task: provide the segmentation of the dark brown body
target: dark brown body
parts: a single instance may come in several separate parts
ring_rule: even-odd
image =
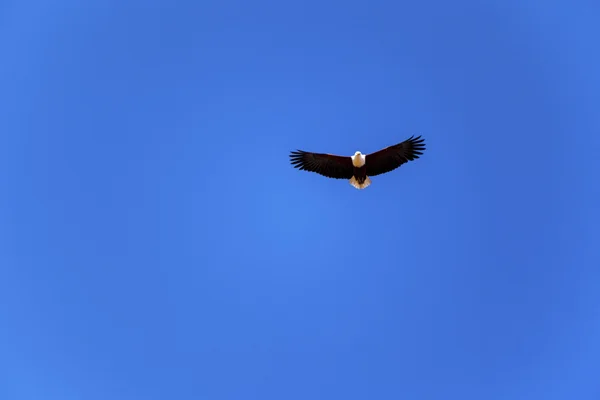
[[[353,167],[353,175],[359,184],[363,184],[365,182],[366,178],[366,165],[361,166],[363,167]]]
[[[329,178],[340,179],[349,179],[349,183],[357,189],[363,189],[371,185],[371,178],[394,170],[404,164],[419,158],[425,149],[424,140],[419,136],[412,136],[405,141],[363,156],[358,150],[351,156],[342,156],[326,153],[317,153],[298,150],[290,152],[290,161],[294,168],[317,173]],[[359,168],[354,165],[365,164]],[[368,171],[366,166],[368,163]]]

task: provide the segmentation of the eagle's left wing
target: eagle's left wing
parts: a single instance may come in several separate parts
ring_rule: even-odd
[[[383,149],[365,156],[366,172],[367,176],[374,176],[389,172],[408,162],[419,158],[425,149],[424,140],[420,136],[415,137],[411,137],[403,142]]]

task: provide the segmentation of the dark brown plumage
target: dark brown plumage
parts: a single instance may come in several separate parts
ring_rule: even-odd
[[[365,156],[366,160],[366,172],[368,176],[374,176],[389,172],[408,162],[419,158],[425,149],[424,140],[420,136],[412,137],[403,142],[396,145],[390,146],[378,151]]]
[[[290,155],[290,161],[293,166],[298,169],[317,173],[329,178],[340,179],[349,179],[351,184],[359,189],[363,189],[370,185],[370,176],[374,176],[389,172],[408,162],[419,158],[425,149],[424,140],[420,136],[412,137],[400,143],[383,149],[365,156],[358,152],[351,156],[341,156],[329,154],[308,152],[300,150],[292,151]]]

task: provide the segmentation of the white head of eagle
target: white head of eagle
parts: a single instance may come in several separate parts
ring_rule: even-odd
[[[365,157],[360,151],[356,151],[354,155],[352,156],[351,157],[353,166],[359,168],[365,165]]]
[[[291,151],[290,160],[294,168],[314,172],[329,178],[340,179],[348,179],[350,184],[358,189],[364,189],[371,184],[370,177],[389,172],[408,162],[419,158],[425,149],[424,140],[419,136],[410,138],[398,144],[390,146],[376,152],[364,156],[360,151],[356,151],[351,157],[320,153],[307,152],[301,150]]]

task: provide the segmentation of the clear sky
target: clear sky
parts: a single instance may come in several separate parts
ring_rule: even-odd
[[[104,400],[487,399],[599,400],[600,396],[600,190],[598,185],[600,141],[600,4],[596,1],[319,1],[45,1],[7,0],[0,7],[0,396],[7,400],[71,399]],[[421,133],[427,142],[425,155],[389,174],[372,178],[372,186],[359,192],[347,182],[292,169],[287,155],[294,149],[350,155],[357,150],[368,153]]]

